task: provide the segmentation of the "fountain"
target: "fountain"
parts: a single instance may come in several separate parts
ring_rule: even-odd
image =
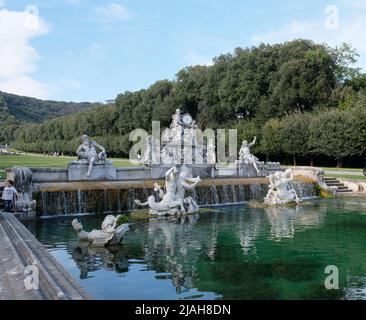
[[[20,191],[21,199],[18,204],[18,210],[36,211],[37,216],[50,216],[76,214],[114,214],[148,207],[151,214],[160,215],[180,213],[193,213],[198,211],[199,207],[240,204],[253,200],[261,200],[265,198],[270,184],[270,193],[266,199],[272,203],[288,195],[296,201],[298,193],[299,198],[317,196],[316,184],[322,189],[327,188],[320,173],[315,171],[293,170],[294,181],[287,183],[275,179],[282,174],[280,164],[271,162],[264,163],[251,153],[251,148],[256,142],[256,136],[251,143],[243,141],[239,154],[239,159],[230,165],[217,163],[215,137],[208,139],[205,145],[195,121],[188,113],[182,114],[178,108],[172,118],[172,124],[162,133],[161,148],[154,153],[154,139],[152,135],[146,138],[144,152],[139,156],[140,166],[116,167],[108,160],[105,148],[84,134],[81,138],[81,143],[77,150],[78,160],[71,162],[67,168],[14,168],[8,170],[8,178],[15,180],[15,187]],[[296,191],[288,193],[284,191],[280,194],[276,189],[283,184],[289,185]]]

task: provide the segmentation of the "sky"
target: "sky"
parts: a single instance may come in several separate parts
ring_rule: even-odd
[[[115,98],[119,93],[147,88],[158,80],[166,79],[173,80],[178,71],[189,65],[211,65],[213,57],[231,52],[238,47],[249,47],[264,43],[277,43],[300,38],[307,38],[319,43],[325,42],[334,47],[345,41],[350,44],[361,54],[357,65],[366,72],[366,0],[308,0],[304,1],[280,0],[71,0],[0,0],[0,91],[46,99],[70,101],[103,101]]]

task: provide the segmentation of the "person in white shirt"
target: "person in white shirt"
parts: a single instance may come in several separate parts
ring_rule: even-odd
[[[5,183],[5,187],[3,191],[2,197],[2,201],[3,199],[5,203],[5,212],[11,212],[13,205],[14,195],[17,199],[19,196],[19,195],[17,191],[14,187],[14,182],[10,180],[6,180]]]

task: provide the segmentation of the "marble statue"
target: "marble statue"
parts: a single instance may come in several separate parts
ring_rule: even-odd
[[[182,121],[182,117],[180,109],[176,109],[176,113],[172,115],[172,122],[170,126],[170,135],[173,141],[173,144],[180,145],[182,142],[182,140],[184,132],[184,128],[185,126],[183,122]]]
[[[152,146],[152,136],[150,135],[146,137],[145,142],[145,150],[143,154],[138,158],[139,163],[143,164],[144,165],[151,165],[152,161],[152,155],[153,151]]]
[[[256,141],[256,137],[254,137],[254,139],[251,144],[246,141],[248,140],[244,140],[240,149],[239,154],[239,163],[241,164],[252,165],[258,174],[259,174],[259,170],[257,164],[260,163],[259,159],[252,154],[250,150],[251,147],[255,145]]]
[[[216,159],[215,150],[215,146],[210,146],[210,150],[205,153],[202,142],[198,142],[197,135],[198,125],[189,113],[182,114],[180,109],[176,109],[176,111],[172,116],[172,121],[169,127],[163,131],[161,137],[160,150],[157,151],[153,163],[159,163],[158,158],[159,157],[162,164],[167,165],[172,165],[191,164],[195,163],[202,164],[205,158],[209,164],[215,164]],[[145,144],[145,151],[139,159],[139,162],[144,165],[151,166],[152,150],[152,137],[146,139]]]
[[[216,163],[216,150],[215,141],[209,140],[207,145],[206,160],[207,164],[210,165],[215,165]]]
[[[193,190],[197,184],[202,181],[199,177],[195,178],[189,177],[186,167],[183,165],[179,171],[176,166],[171,168],[165,173],[165,193],[161,186],[156,183],[154,185],[154,191],[158,192],[160,200],[157,202],[154,195],[149,196],[147,201],[143,203],[136,198],[135,203],[140,206],[149,206],[150,214],[157,215],[162,215],[182,213],[191,213],[196,212],[200,209],[198,205],[191,196],[185,197],[185,190]],[[189,207],[187,212],[185,206]]]
[[[88,135],[84,134],[81,138],[82,142],[81,144],[78,148],[76,152],[78,157],[78,162],[84,162],[89,163],[88,171],[87,172],[87,176],[89,177],[93,168],[94,163],[99,162],[105,162],[107,156],[105,148],[89,138]],[[97,149],[101,150],[98,154]]]
[[[278,205],[287,204],[293,202],[298,203],[301,201],[298,196],[295,190],[289,187],[289,183],[293,181],[293,174],[292,169],[288,169],[283,172],[282,171],[278,171],[272,174],[267,177],[270,181],[269,190],[264,200],[264,203],[270,205]]]
[[[199,211],[199,206],[191,196],[185,197],[186,190],[194,190],[197,184],[201,182],[201,180],[199,177],[195,178],[189,177],[189,174],[186,166],[182,166],[179,173],[177,186],[176,197],[179,199],[183,199],[184,203],[188,205],[188,213],[194,213]]]
[[[123,224],[117,227],[117,222],[118,216],[108,215],[102,223],[101,230],[93,230],[89,232],[84,231],[81,223],[76,219],[72,220],[72,225],[74,229],[78,234],[79,240],[84,241],[88,241],[92,245],[97,246],[101,246],[118,244],[121,242],[124,235],[129,229],[128,223]]]

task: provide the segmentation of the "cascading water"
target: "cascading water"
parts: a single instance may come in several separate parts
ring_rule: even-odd
[[[15,167],[11,169],[11,175],[14,182],[15,187],[19,193],[19,197],[17,200],[15,205],[18,211],[26,212],[29,211],[34,211],[36,204],[32,197],[31,189],[32,183],[32,173],[29,168],[19,167]]]
[[[302,199],[307,199],[315,197],[317,194],[316,190],[315,189],[315,185],[310,183],[301,182],[291,183],[291,187],[294,188],[297,193],[298,196]]]
[[[68,190],[49,190],[40,188],[34,195],[37,200],[37,215],[42,216],[67,215],[72,214],[111,213],[123,212],[137,209],[134,199],[146,200],[148,196],[154,194],[158,200],[158,193],[154,191],[152,187],[140,186],[116,186],[109,188],[107,186],[91,188],[83,190],[81,186],[73,188],[71,184]],[[240,184],[235,182],[224,184],[220,181],[212,181],[212,185],[208,186],[197,186],[194,192],[187,192],[187,195],[191,195],[197,202],[201,206],[212,206],[236,204],[244,203],[251,200],[262,201],[268,190],[268,184]],[[305,198],[317,196],[317,192],[314,183],[294,182],[292,185],[298,193],[300,197]]]

